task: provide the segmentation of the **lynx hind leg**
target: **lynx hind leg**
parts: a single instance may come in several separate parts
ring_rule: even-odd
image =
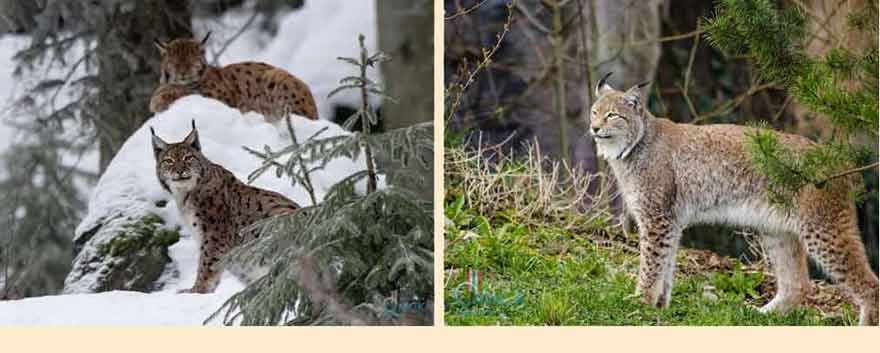
[[[816,191],[801,198],[802,231],[801,236],[810,254],[814,256],[831,279],[842,287],[855,301],[860,309],[860,325],[878,325],[878,279],[871,269],[863,245],[859,236],[854,205],[844,196],[834,198],[826,185],[826,189],[813,189]]]
[[[167,110],[169,106],[179,98],[192,94],[192,90],[182,86],[176,85],[169,85],[160,85],[154,92],[151,98],[149,106],[150,111],[154,113],[159,113]]]
[[[676,266],[676,255],[678,251],[678,241],[675,241],[670,244],[670,253],[666,258],[667,261],[663,285],[658,303],[658,306],[665,308],[670,305],[674,283],[674,277]]]
[[[810,287],[806,250],[798,237],[789,233],[767,235],[762,240],[768,259],[776,277],[777,289],[774,298],[759,310],[763,313],[773,312],[786,313],[801,303],[807,294]]]

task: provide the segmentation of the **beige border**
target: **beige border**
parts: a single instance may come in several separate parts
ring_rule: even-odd
[[[880,328],[769,327],[765,328],[643,327],[579,327],[553,328],[537,327],[521,328],[501,327],[463,328],[442,326],[443,300],[442,260],[443,256],[442,224],[443,176],[442,154],[443,128],[443,16],[441,0],[435,0],[434,44],[435,52],[434,66],[435,172],[435,290],[435,327],[282,328],[117,328],[99,327],[77,328],[0,328],[0,353],[50,352],[57,353],[80,352],[147,353],[181,352],[284,352],[307,351],[323,352],[344,351],[353,353],[401,351],[416,352],[508,352],[521,351],[550,353],[561,348],[590,352],[664,351],[713,353],[730,352],[840,352],[877,350]]]
[[[152,328],[139,329],[94,327],[67,329],[16,329],[0,330],[0,348],[4,352],[51,352],[56,353],[79,352],[147,353],[168,352],[295,352],[299,351],[330,352],[341,351],[354,353],[399,351],[412,352],[528,352],[549,353],[564,348],[588,352],[660,352],[664,351],[714,353],[730,352],[734,353],[771,351],[778,352],[860,352],[876,350],[879,329],[873,328],[654,328],[641,327],[616,328],[602,327],[560,328],[535,327],[529,328],[380,327],[226,328]]]
[[[435,0],[434,5],[434,62],[434,144],[434,281],[435,294],[434,315],[434,326],[443,328],[444,296],[443,266],[444,252],[444,219],[443,206],[445,181],[443,176],[444,170],[443,159],[444,125],[443,113],[445,105],[444,98],[444,68],[443,64],[445,44],[444,40],[443,1]]]

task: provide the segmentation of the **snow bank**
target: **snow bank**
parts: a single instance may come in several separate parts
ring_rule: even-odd
[[[90,294],[36,297],[10,301],[0,301],[0,326],[41,325],[183,325],[190,326],[199,325],[223,304],[226,299],[236,291],[222,284],[214,294],[177,294],[169,292],[147,294],[138,292],[118,291]],[[218,319],[212,320],[208,325],[222,325],[222,314]]]

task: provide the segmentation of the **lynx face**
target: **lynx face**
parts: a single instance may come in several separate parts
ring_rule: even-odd
[[[604,82],[607,76],[600,81],[596,91],[596,100],[591,108],[590,123],[590,133],[596,142],[597,152],[606,159],[625,159],[634,146],[640,141],[644,134],[645,112],[640,93],[641,84],[634,87],[625,92],[618,91],[612,88]]]
[[[187,137],[180,143],[167,143],[157,136],[151,127],[154,154],[156,161],[156,172],[161,185],[169,192],[187,192],[199,185],[200,180],[205,173],[206,167],[209,163],[200,151],[200,146],[196,129],[193,121],[193,129]]]
[[[194,39],[176,39],[166,43],[156,41],[155,43],[161,54],[161,63],[162,75],[160,79],[160,83],[165,84],[171,84],[188,85],[198,82],[208,66],[205,57],[204,45],[211,34],[209,32],[201,42]]]

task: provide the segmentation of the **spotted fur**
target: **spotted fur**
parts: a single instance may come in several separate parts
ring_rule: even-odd
[[[748,128],[734,125],[700,125],[680,124],[654,117],[646,110],[640,87],[636,86],[625,92],[617,91],[605,83],[606,74],[597,87],[596,100],[591,109],[590,132],[596,143],[597,152],[607,160],[620,188],[627,207],[639,226],[640,261],[637,291],[644,303],[654,306],[668,307],[672,292],[675,257],[684,227],[699,223],[721,223],[755,228],[768,233],[764,238],[767,254],[777,276],[778,290],[774,298],[762,308],[762,312],[786,312],[802,302],[810,286],[807,268],[807,253],[817,259],[829,276],[854,298],[860,309],[860,324],[875,326],[878,322],[878,280],[871,270],[858,232],[855,206],[847,194],[858,186],[856,177],[834,179],[821,188],[809,184],[799,191],[791,208],[785,209],[769,203],[766,191],[769,181],[753,164],[744,146]],[[800,136],[776,133],[780,144],[794,150],[809,149],[814,143]]]
[[[261,62],[245,62],[219,67],[209,65],[205,58],[204,45],[208,38],[207,35],[201,42],[193,39],[176,39],[167,43],[155,42],[162,56],[160,86],[154,91],[150,105],[150,110],[155,113],[166,110],[170,104],[180,97],[191,94],[198,94],[219,100],[232,107],[238,109],[244,113],[252,111],[263,114],[270,123],[292,114],[300,115],[313,120],[318,118],[317,108],[311,92],[307,85],[299,79],[282,69]]]
[[[244,228],[261,219],[291,213],[300,208],[297,204],[278,193],[250,186],[239,181],[232,173],[221,166],[213,163],[202,154],[197,131],[193,121],[193,129],[181,143],[166,143],[151,130],[157,176],[162,188],[172,195],[181,213],[181,217],[199,243],[200,255],[196,282],[188,292],[201,293],[211,293],[216,287],[223,269],[219,259],[235,247],[260,236],[254,232],[241,232]]]

